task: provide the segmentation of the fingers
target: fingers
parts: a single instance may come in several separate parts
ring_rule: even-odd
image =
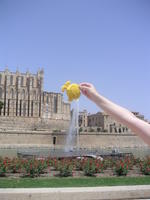
[[[89,83],[83,82],[84,83],[80,83],[79,86],[80,90],[83,91],[83,90],[87,90],[93,86]]]
[[[83,93],[88,90],[89,90],[89,87],[85,86],[79,86],[79,87],[82,93],[83,91]]]
[[[83,86],[90,87],[92,85],[90,83],[84,82],[82,83],[80,83],[79,86]]]
[[[79,84],[80,92],[81,90],[82,94],[89,98],[91,100],[92,100],[94,95],[97,93],[95,88],[91,83],[83,82]]]

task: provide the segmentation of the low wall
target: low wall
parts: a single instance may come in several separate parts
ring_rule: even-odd
[[[84,148],[90,147],[91,148],[95,148],[100,147],[98,148],[113,147],[133,147],[145,147],[149,146],[142,141],[137,135],[129,134],[110,134],[102,133],[98,134],[96,133],[92,134],[88,133],[87,134],[83,133],[85,134],[80,134],[80,146],[82,146]]]
[[[0,132],[0,146],[7,145],[27,145],[36,145],[40,146],[44,145],[46,146],[53,147],[53,138],[56,137],[56,146],[60,147],[65,145],[66,144],[66,140],[67,134],[63,133],[54,133],[46,131],[36,131],[20,132],[16,132],[9,131],[5,132]],[[120,134],[92,133],[81,133],[79,136],[79,143],[81,148],[103,148],[108,147],[106,148],[117,147],[143,147],[147,147],[149,146],[142,141],[138,136],[131,134]],[[76,138],[75,141],[76,143]]]

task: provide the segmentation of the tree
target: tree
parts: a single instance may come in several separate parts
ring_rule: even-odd
[[[3,107],[4,104],[1,100],[0,103],[0,114],[1,116],[1,111]]]
[[[99,127],[97,127],[97,132],[100,132],[101,130],[101,128]]]
[[[83,130],[83,128],[81,126],[79,129],[79,132],[82,132]]]

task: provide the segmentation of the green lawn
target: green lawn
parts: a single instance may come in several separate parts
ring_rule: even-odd
[[[93,178],[95,177],[87,178],[22,178],[18,179],[14,178],[15,179],[4,178],[0,178],[0,188],[30,188],[49,187],[85,187],[104,186],[111,186],[130,185],[149,185],[150,183],[150,176],[146,176],[148,177],[123,177],[103,178]]]

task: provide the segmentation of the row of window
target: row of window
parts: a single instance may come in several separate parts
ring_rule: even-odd
[[[15,92],[13,88],[12,88],[10,92],[10,98],[13,99],[15,98]],[[21,99],[25,99],[25,90],[23,89],[21,93]],[[37,91],[33,91],[33,100],[36,100],[37,99],[36,92]],[[57,107],[57,96],[54,96],[54,103]],[[0,89],[0,97],[1,99],[3,95],[3,91],[1,87]],[[46,99],[46,103],[49,103],[49,96],[47,96]],[[43,96],[43,103],[44,101],[44,94]]]
[[[48,96],[46,96],[46,103],[48,104],[50,101],[50,97]],[[57,102],[57,96],[54,96],[54,102]],[[45,102],[45,96],[43,94],[43,102]]]
[[[12,102],[11,104],[11,108],[13,111],[13,115],[15,114],[17,116],[24,116],[28,115],[29,117],[29,110],[28,103],[24,102],[21,101],[23,100],[19,100],[19,103],[18,101],[16,102]],[[8,99],[7,104],[7,114],[9,117],[10,111],[10,99]],[[34,103],[32,99],[31,104],[31,108],[30,106],[31,112],[31,116],[33,116]],[[54,103],[54,107],[53,109],[54,113],[57,113],[57,105],[58,104]],[[4,115],[6,114],[6,110],[4,106],[4,111],[3,109]],[[2,113],[0,109],[0,111],[0,116]],[[16,108],[15,106],[16,103]],[[15,111],[14,109],[15,107]]]
[[[22,102],[22,100],[20,100],[20,103],[18,107],[18,102],[16,102],[16,109],[14,106],[14,102],[11,103],[11,108],[13,112],[13,117],[14,115],[17,116],[27,116],[27,115],[29,116],[28,108],[28,104],[26,102]],[[8,116],[11,115],[10,112],[10,99],[8,99],[7,107],[7,114]],[[33,112],[34,106],[33,101],[31,101],[31,116],[33,116]],[[3,110],[5,116],[6,114],[6,108],[5,110]],[[0,115],[2,115],[2,110],[0,110]]]
[[[27,81],[26,82],[26,86],[29,82],[30,86],[34,87],[32,86],[34,86],[34,81],[37,81],[37,87],[39,85],[39,81],[33,79],[35,78],[31,77],[26,79]],[[16,81],[19,85],[24,86],[24,77],[22,76],[19,77],[18,78],[17,76]],[[13,85],[13,81],[14,77],[12,74],[9,78],[9,76],[5,77],[8,78],[5,80],[10,81],[10,85]],[[0,85],[2,82],[2,74],[0,74]]]
[[[118,128],[118,130],[115,126],[114,128],[110,127],[110,132],[113,132],[114,129],[115,133],[127,132],[128,130],[128,128],[126,127]]]
[[[13,88],[12,88],[10,92],[10,97],[11,99],[15,98],[15,92]],[[21,93],[21,98],[24,99],[25,99],[25,90],[23,89]],[[0,98],[2,98],[3,94],[3,90],[4,89],[0,88]],[[33,99],[36,100],[36,91],[33,91]]]

